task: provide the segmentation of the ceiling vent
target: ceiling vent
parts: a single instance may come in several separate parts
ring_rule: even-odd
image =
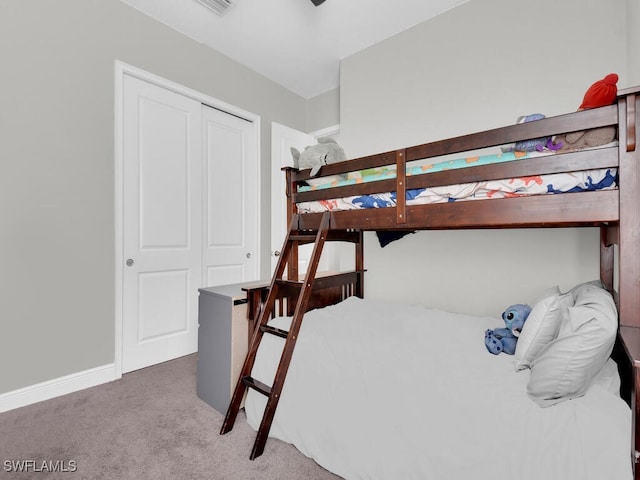
[[[227,0],[196,0],[200,3],[208,8],[213,11],[220,16],[224,15],[226,11],[234,5],[233,1]]]

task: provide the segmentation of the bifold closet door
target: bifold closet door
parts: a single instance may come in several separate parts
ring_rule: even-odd
[[[258,175],[257,141],[254,124],[247,120],[204,105],[202,106],[203,166],[204,191],[203,214],[205,219],[203,258],[203,274],[205,286],[215,286],[257,280],[259,276],[258,253],[258,194],[259,190]]]
[[[125,75],[123,92],[122,243],[122,369],[124,373],[197,351],[198,288],[258,280],[259,274],[259,178],[258,129],[255,122],[203,104],[199,100],[129,75]]]
[[[123,268],[123,373],[141,368],[194,352],[197,348],[197,289],[202,286],[202,127],[202,106],[198,101],[133,77],[126,75],[124,87],[123,132],[123,191],[124,201],[123,224],[123,248],[125,264]]]

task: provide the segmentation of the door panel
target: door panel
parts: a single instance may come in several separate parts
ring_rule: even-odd
[[[168,105],[144,97],[139,99],[139,143],[138,147],[139,177],[140,243],[141,249],[156,248],[168,249],[173,248],[188,249],[190,236],[189,198],[190,180],[189,176],[191,156],[189,150],[189,116],[191,112]]]
[[[188,328],[187,316],[189,309],[189,270],[181,270],[143,273],[139,275],[139,302],[140,308],[138,336],[138,343],[140,344],[172,335],[185,333]],[[164,302],[158,302],[159,298],[163,298]]]
[[[206,284],[210,286],[241,283],[252,280],[247,280],[246,270],[244,265],[224,265],[222,266],[211,266],[207,268],[207,279]]]
[[[203,106],[203,151],[207,198],[204,215],[208,226],[205,243],[204,258],[207,285],[212,286],[257,280],[259,276],[258,255],[258,231],[257,227],[258,205],[258,164],[252,123],[240,118],[231,116],[213,108]]]
[[[197,290],[201,284],[202,273],[201,264],[201,108],[199,102],[132,77],[125,76],[123,128],[124,132],[124,210],[123,214],[124,254],[127,261],[123,274],[123,373],[194,352],[197,347]]]

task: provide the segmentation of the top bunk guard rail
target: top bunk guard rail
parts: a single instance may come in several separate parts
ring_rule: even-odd
[[[290,214],[297,213],[296,203],[388,192],[399,192],[397,206],[375,209],[334,211],[331,215],[331,229],[396,230],[474,228],[513,228],[543,226],[599,226],[616,224],[620,219],[619,203],[629,196],[627,189],[637,189],[636,125],[639,109],[640,87],[620,91],[617,105],[575,112],[528,123],[513,125],[354,159],[322,167],[317,178],[379,167],[395,167],[400,174],[383,180],[298,192],[298,185],[310,178],[309,172],[286,168],[288,197]],[[406,189],[425,188],[483,181],[600,169],[617,168],[622,179],[618,186],[622,191],[612,190],[498,199],[491,199],[489,209],[485,200],[408,206],[403,202]],[[438,162],[448,160],[442,155],[476,156],[473,152],[533,138],[545,137],[604,126],[615,126],[619,145],[537,157],[532,159],[440,171],[421,175],[405,176],[405,167],[418,160]],[[306,213],[299,215],[298,229],[315,228],[322,214]]]
[[[536,158],[532,161],[520,161],[516,160],[498,165],[484,165],[444,171],[406,177],[406,189],[449,185],[455,183],[462,183],[502,179],[515,177],[559,173],[570,171],[588,170],[611,167],[618,168],[618,150],[615,146],[580,152],[550,155]],[[295,193],[293,197],[295,203],[345,197],[343,196],[368,194],[392,191],[397,191],[396,178],[386,179],[355,185],[349,185]],[[403,172],[402,168],[396,167],[398,171]]]
[[[618,109],[616,105],[581,111],[548,118],[541,120],[508,126],[414,146],[406,148],[406,161],[424,160],[451,154],[464,153],[485,148],[510,144],[523,140],[548,136],[591,128],[613,125],[618,126]],[[323,166],[318,177],[350,172],[370,168],[394,165],[396,161],[396,151],[389,151],[329,165]],[[307,169],[295,173],[293,181],[303,181],[311,178]]]

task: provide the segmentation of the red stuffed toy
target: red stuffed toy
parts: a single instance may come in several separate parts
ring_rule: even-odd
[[[592,84],[586,92],[583,100],[578,110],[588,109],[611,105],[614,103],[617,97],[617,88],[618,74],[612,73]]]
[[[560,146],[556,149],[561,153],[567,151],[577,150],[594,147],[607,144],[615,140],[616,130],[615,126],[606,126],[555,136],[555,143]],[[591,85],[585,93],[583,101],[578,110],[582,110],[596,108],[611,105],[616,102],[617,94],[617,88],[618,74],[612,73]]]

